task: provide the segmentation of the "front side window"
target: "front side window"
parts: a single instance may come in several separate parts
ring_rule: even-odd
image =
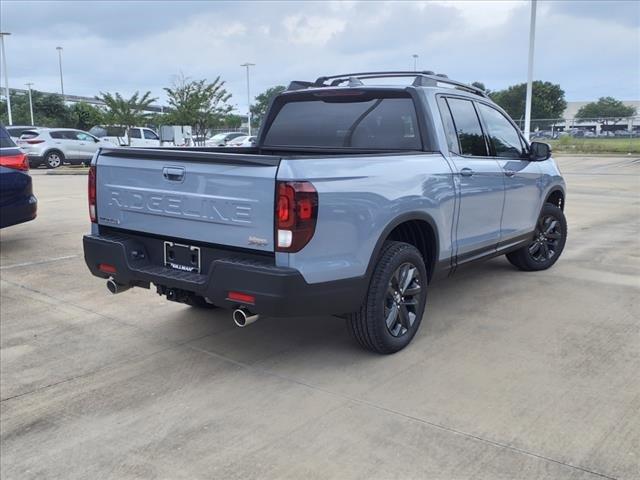
[[[422,147],[414,104],[410,97],[373,98],[369,95],[360,97],[353,93],[349,95],[319,96],[285,103],[280,109],[265,135],[265,146],[294,147],[316,147],[393,150],[421,150]]]
[[[90,142],[94,142],[94,137],[82,132],[75,132],[76,138],[77,140],[81,141]]]
[[[145,129],[143,132],[144,134],[144,138],[147,139],[154,140],[158,140],[159,138],[153,131]]]
[[[487,156],[488,154],[482,130],[478,116],[472,102],[468,100],[456,98],[448,98],[447,102],[450,108],[459,142],[461,155],[480,156]]]
[[[478,106],[486,126],[488,135],[493,147],[496,156],[506,158],[522,158],[524,154],[520,137],[517,131],[504,115],[497,110],[485,104],[479,103]]]

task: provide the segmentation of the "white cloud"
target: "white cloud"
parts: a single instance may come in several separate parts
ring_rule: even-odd
[[[288,40],[297,45],[306,45],[323,46],[338,33],[343,31],[346,24],[346,20],[331,17],[311,16],[300,14],[285,17],[282,23],[286,30],[288,35]]]
[[[163,89],[179,71],[194,79],[222,77],[233,95],[232,103],[245,112],[245,72],[239,65],[247,61],[258,64],[252,70],[252,92],[257,93],[276,84],[285,84],[294,79],[313,79],[321,75],[357,71],[413,68],[412,54],[419,54],[419,67],[445,73],[461,81],[482,81],[492,90],[525,81],[529,15],[529,2],[262,2],[181,2],[178,15],[175,4],[161,2],[95,3],[93,15],[78,14],[77,3],[42,3],[35,10],[26,3],[0,2],[3,28],[13,33],[6,43],[10,84],[17,87],[33,81],[39,90],[58,91],[56,45],[64,46],[65,91],[90,96],[102,91],[119,91],[125,94],[148,89],[163,99]],[[607,95],[631,100],[640,98],[640,30],[631,9],[610,8],[605,3],[574,6],[574,2],[539,2],[536,44],[535,78],[560,83],[569,99],[582,100]]]

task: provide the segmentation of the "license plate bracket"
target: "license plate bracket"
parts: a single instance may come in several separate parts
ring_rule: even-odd
[[[200,248],[195,246],[186,245],[168,241],[164,241],[164,265],[166,267],[181,271],[193,273],[201,273],[201,255]]]

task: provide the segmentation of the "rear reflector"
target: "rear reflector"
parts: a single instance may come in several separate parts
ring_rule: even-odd
[[[44,140],[42,139],[34,139],[30,140],[26,140],[26,143],[31,144],[39,144],[44,142]]]
[[[249,304],[254,305],[255,303],[255,296],[239,292],[229,291],[228,296],[228,300],[231,300]]]
[[[105,273],[114,274],[116,273],[116,269],[115,266],[111,265],[112,264],[100,263],[98,267],[99,270]]]
[[[22,153],[19,154],[6,156],[0,156],[0,166],[12,169],[24,171],[29,171],[29,164],[28,159],[26,155]]]

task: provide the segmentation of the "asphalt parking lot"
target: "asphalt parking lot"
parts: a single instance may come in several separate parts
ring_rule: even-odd
[[[265,318],[245,329],[236,329],[227,311],[201,311],[165,301],[152,291],[136,289],[112,297],[102,281],[89,274],[82,258],[81,237],[89,229],[85,177],[34,173],[34,188],[40,202],[37,220],[1,231],[0,237],[1,475],[2,479],[190,478],[355,478],[504,479],[523,478],[640,478],[640,159],[629,157],[563,157],[559,161],[568,183],[567,214],[570,234],[563,256],[552,270],[538,273],[516,272],[503,257],[461,271],[453,278],[433,285],[421,329],[408,349],[387,358],[367,353],[353,344],[341,319],[330,317],[279,319]]]

